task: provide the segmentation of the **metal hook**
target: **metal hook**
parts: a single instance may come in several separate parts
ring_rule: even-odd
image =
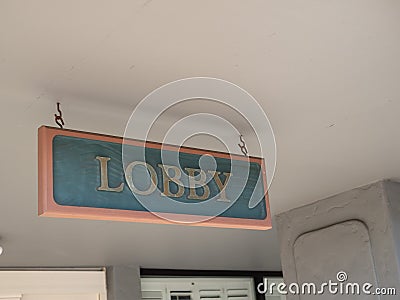
[[[57,110],[59,114],[60,115],[54,114],[55,118],[55,123],[62,129],[65,124],[62,116],[62,112],[60,108],[60,104],[61,103],[57,102]]]
[[[242,144],[238,144],[238,146],[239,146],[242,153],[246,156],[248,156],[248,150],[246,146],[244,139],[243,141],[243,137],[244,136],[240,135],[240,140]]]

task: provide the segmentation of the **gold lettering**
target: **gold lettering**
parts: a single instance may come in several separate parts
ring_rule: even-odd
[[[180,180],[181,176],[181,171],[178,167],[174,166],[159,164],[157,165],[162,169],[163,177],[163,193],[161,193],[162,196],[173,197],[181,197],[184,193],[184,187],[182,181]],[[170,192],[170,182],[174,182],[177,186],[179,190],[175,193]],[[173,170],[174,172],[174,176],[170,176],[169,174],[169,170]]]
[[[186,168],[184,169],[188,172],[189,178],[189,188],[190,186],[189,192],[188,199],[203,200],[207,199],[208,198],[210,194],[210,190],[207,184],[206,183],[206,173],[202,170],[200,169]],[[203,190],[203,194],[199,196],[196,192],[196,186],[200,186]],[[200,178],[197,181],[195,178],[195,172],[199,173]]]
[[[156,172],[153,167],[149,164],[141,161],[132,161],[126,168],[125,172],[127,179],[128,184],[130,188],[135,194],[144,195],[148,195],[152,193],[156,190],[157,186],[157,176]],[[133,173],[133,168],[138,165],[141,165],[146,167],[150,175],[151,179],[150,186],[146,189],[148,190],[140,190],[134,185],[133,180],[132,171]]]
[[[97,188],[97,190],[101,191],[118,192],[122,192],[124,187],[124,183],[123,182],[117,187],[113,188],[109,187],[108,176],[108,161],[112,159],[108,157],[106,157],[96,156],[96,161],[97,159],[100,163],[100,179],[101,183],[100,187]]]
[[[226,186],[231,175],[231,173],[225,172],[223,173],[225,176],[226,177],[224,182],[223,184],[219,176],[222,173],[220,172],[216,171],[218,172],[209,171],[209,173],[211,173],[220,191],[219,195],[219,199],[216,200],[220,201],[229,202],[231,201],[228,199],[227,200],[225,186]]]

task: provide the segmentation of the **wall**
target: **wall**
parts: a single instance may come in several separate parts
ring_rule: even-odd
[[[297,282],[301,284],[305,282],[319,284],[331,280],[338,282],[337,276],[338,272],[345,272],[348,277],[344,282],[370,283],[377,287],[395,287],[400,293],[400,276],[398,260],[399,250],[400,217],[399,210],[399,199],[400,183],[382,181],[346,192],[281,214],[277,216],[278,229],[281,248],[281,255],[284,277],[287,284]],[[293,295],[287,299],[316,299],[321,296]],[[390,299],[372,295],[367,297],[363,296],[350,296],[354,299]],[[348,296],[330,295],[326,293],[323,299],[348,299]]]

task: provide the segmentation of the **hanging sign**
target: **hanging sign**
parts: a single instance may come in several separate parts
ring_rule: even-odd
[[[255,229],[271,229],[271,223],[264,161],[262,158],[248,157],[226,153],[140,141],[111,136],[42,126],[38,130],[39,158],[39,215],[41,216],[154,223],[182,223],[187,225]]]

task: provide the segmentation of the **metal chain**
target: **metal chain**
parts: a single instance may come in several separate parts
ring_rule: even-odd
[[[62,129],[65,124],[62,116],[62,112],[60,108],[60,104],[61,103],[57,102],[57,110],[59,114],[60,115],[54,114],[55,118],[55,123]]]
[[[242,153],[246,156],[248,156],[248,149],[247,149],[245,141],[244,142],[243,137],[244,136],[240,135],[240,142],[243,144],[238,144],[239,147]]]

